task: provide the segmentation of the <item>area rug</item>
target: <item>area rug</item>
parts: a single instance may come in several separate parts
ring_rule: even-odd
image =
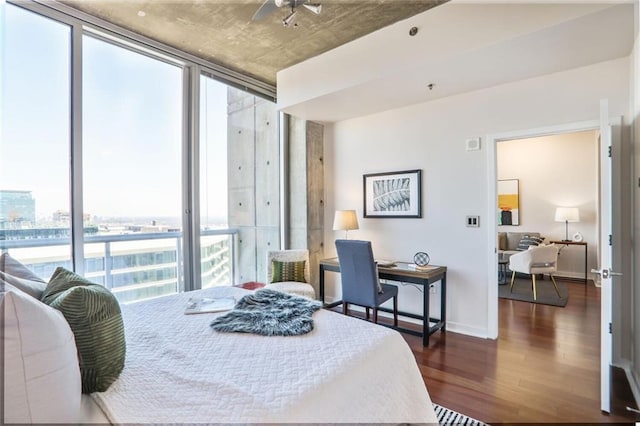
[[[521,301],[562,307],[566,306],[568,299],[568,290],[566,284],[556,279],[561,297],[559,299],[551,280],[547,278],[543,280],[539,279],[536,280],[537,296],[536,301],[533,300],[533,294],[531,278],[516,278],[512,292],[510,292],[510,279],[505,285],[499,285],[499,297],[501,298]]]
[[[439,424],[443,426],[448,425],[458,425],[481,426],[489,426],[484,423],[475,419],[469,417],[457,412],[446,408],[434,403],[433,405]]]

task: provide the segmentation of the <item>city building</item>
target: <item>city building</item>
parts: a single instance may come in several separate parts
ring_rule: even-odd
[[[0,190],[0,229],[7,228],[16,228],[28,225],[33,225],[36,219],[35,212],[35,200],[32,195],[32,191],[10,190]]]

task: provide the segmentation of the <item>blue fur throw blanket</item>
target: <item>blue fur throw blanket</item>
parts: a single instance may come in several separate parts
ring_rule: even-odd
[[[222,332],[234,332],[251,333],[269,336],[288,336],[305,334],[313,330],[313,322],[312,317],[313,313],[321,308],[320,302],[268,289],[261,289],[252,294],[242,297],[232,311],[212,321],[210,325],[214,330]]]

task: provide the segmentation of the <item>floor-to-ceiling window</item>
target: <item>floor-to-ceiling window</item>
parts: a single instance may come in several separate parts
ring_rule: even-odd
[[[275,103],[219,81],[207,73],[203,73],[200,78],[200,170],[201,266],[203,287],[222,285],[229,282],[262,281],[266,278],[266,254],[268,250],[277,250],[280,246],[280,153],[277,109]],[[237,238],[226,235],[215,235],[215,229],[231,227],[237,231]],[[237,250],[237,262],[227,262],[234,254]]]
[[[215,80],[210,77],[202,75],[200,79],[200,128],[199,132],[200,210],[201,282],[203,288],[219,285],[227,285],[233,278],[233,258],[232,254],[233,236],[216,234],[217,230],[228,228],[228,187],[227,164],[227,85]]]
[[[279,147],[276,104],[253,93],[234,87],[227,76],[221,79],[214,65],[195,62],[161,45],[124,38],[99,22],[62,14],[36,2],[9,4],[0,3],[2,14],[2,140],[0,146],[0,252],[9,252],[46,279],[58,265],[78,270],[88,278],[111,289],[122,303],[200,287],[235,284],[240,280],[263,278],[265,249],[279,247]],[[189,78],[203,71],[199,80]]]
[[[5,240],[4,251],[10,249],[14,257],[31,266],[38,273],[47,278],[57,266],[71,266],[70,199],[70,132],[71,126],[70,95],[71,27],[9,4],[2,4],[0,14],[1,66],[2,84],[1,88],[0,149],[0,241]],[[48,247],[39,246],[38,241],[47,238],[50,243]]]
[[[85,276],[110,287],[121,301],[137,300],[176,292],[180,290],[182,210],[181,154],[182,150],[182,78],[183,68],[85,34],[82,41],[83,147],[83,207],[86,224],[98,228],[99,240],[90,235],[85,240]]]

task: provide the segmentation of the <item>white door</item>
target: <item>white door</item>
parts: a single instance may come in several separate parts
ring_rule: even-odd
[[[611,330],[612,324],[612,275],[619,275],[611,270],[613,263],[613,248],[611,241],[613,229],[612,224],[613,214],[612,210],[613,202],[612,196],[613,168],[610,154],[612,143],[612,131],[609,117],[608,100],[601,100],[600,105],[600,206],[600,256],[599,263],[601,270],[591,272],[600,274],[601,284],[601,411],[610,412],[610,373],[613,343]]]

